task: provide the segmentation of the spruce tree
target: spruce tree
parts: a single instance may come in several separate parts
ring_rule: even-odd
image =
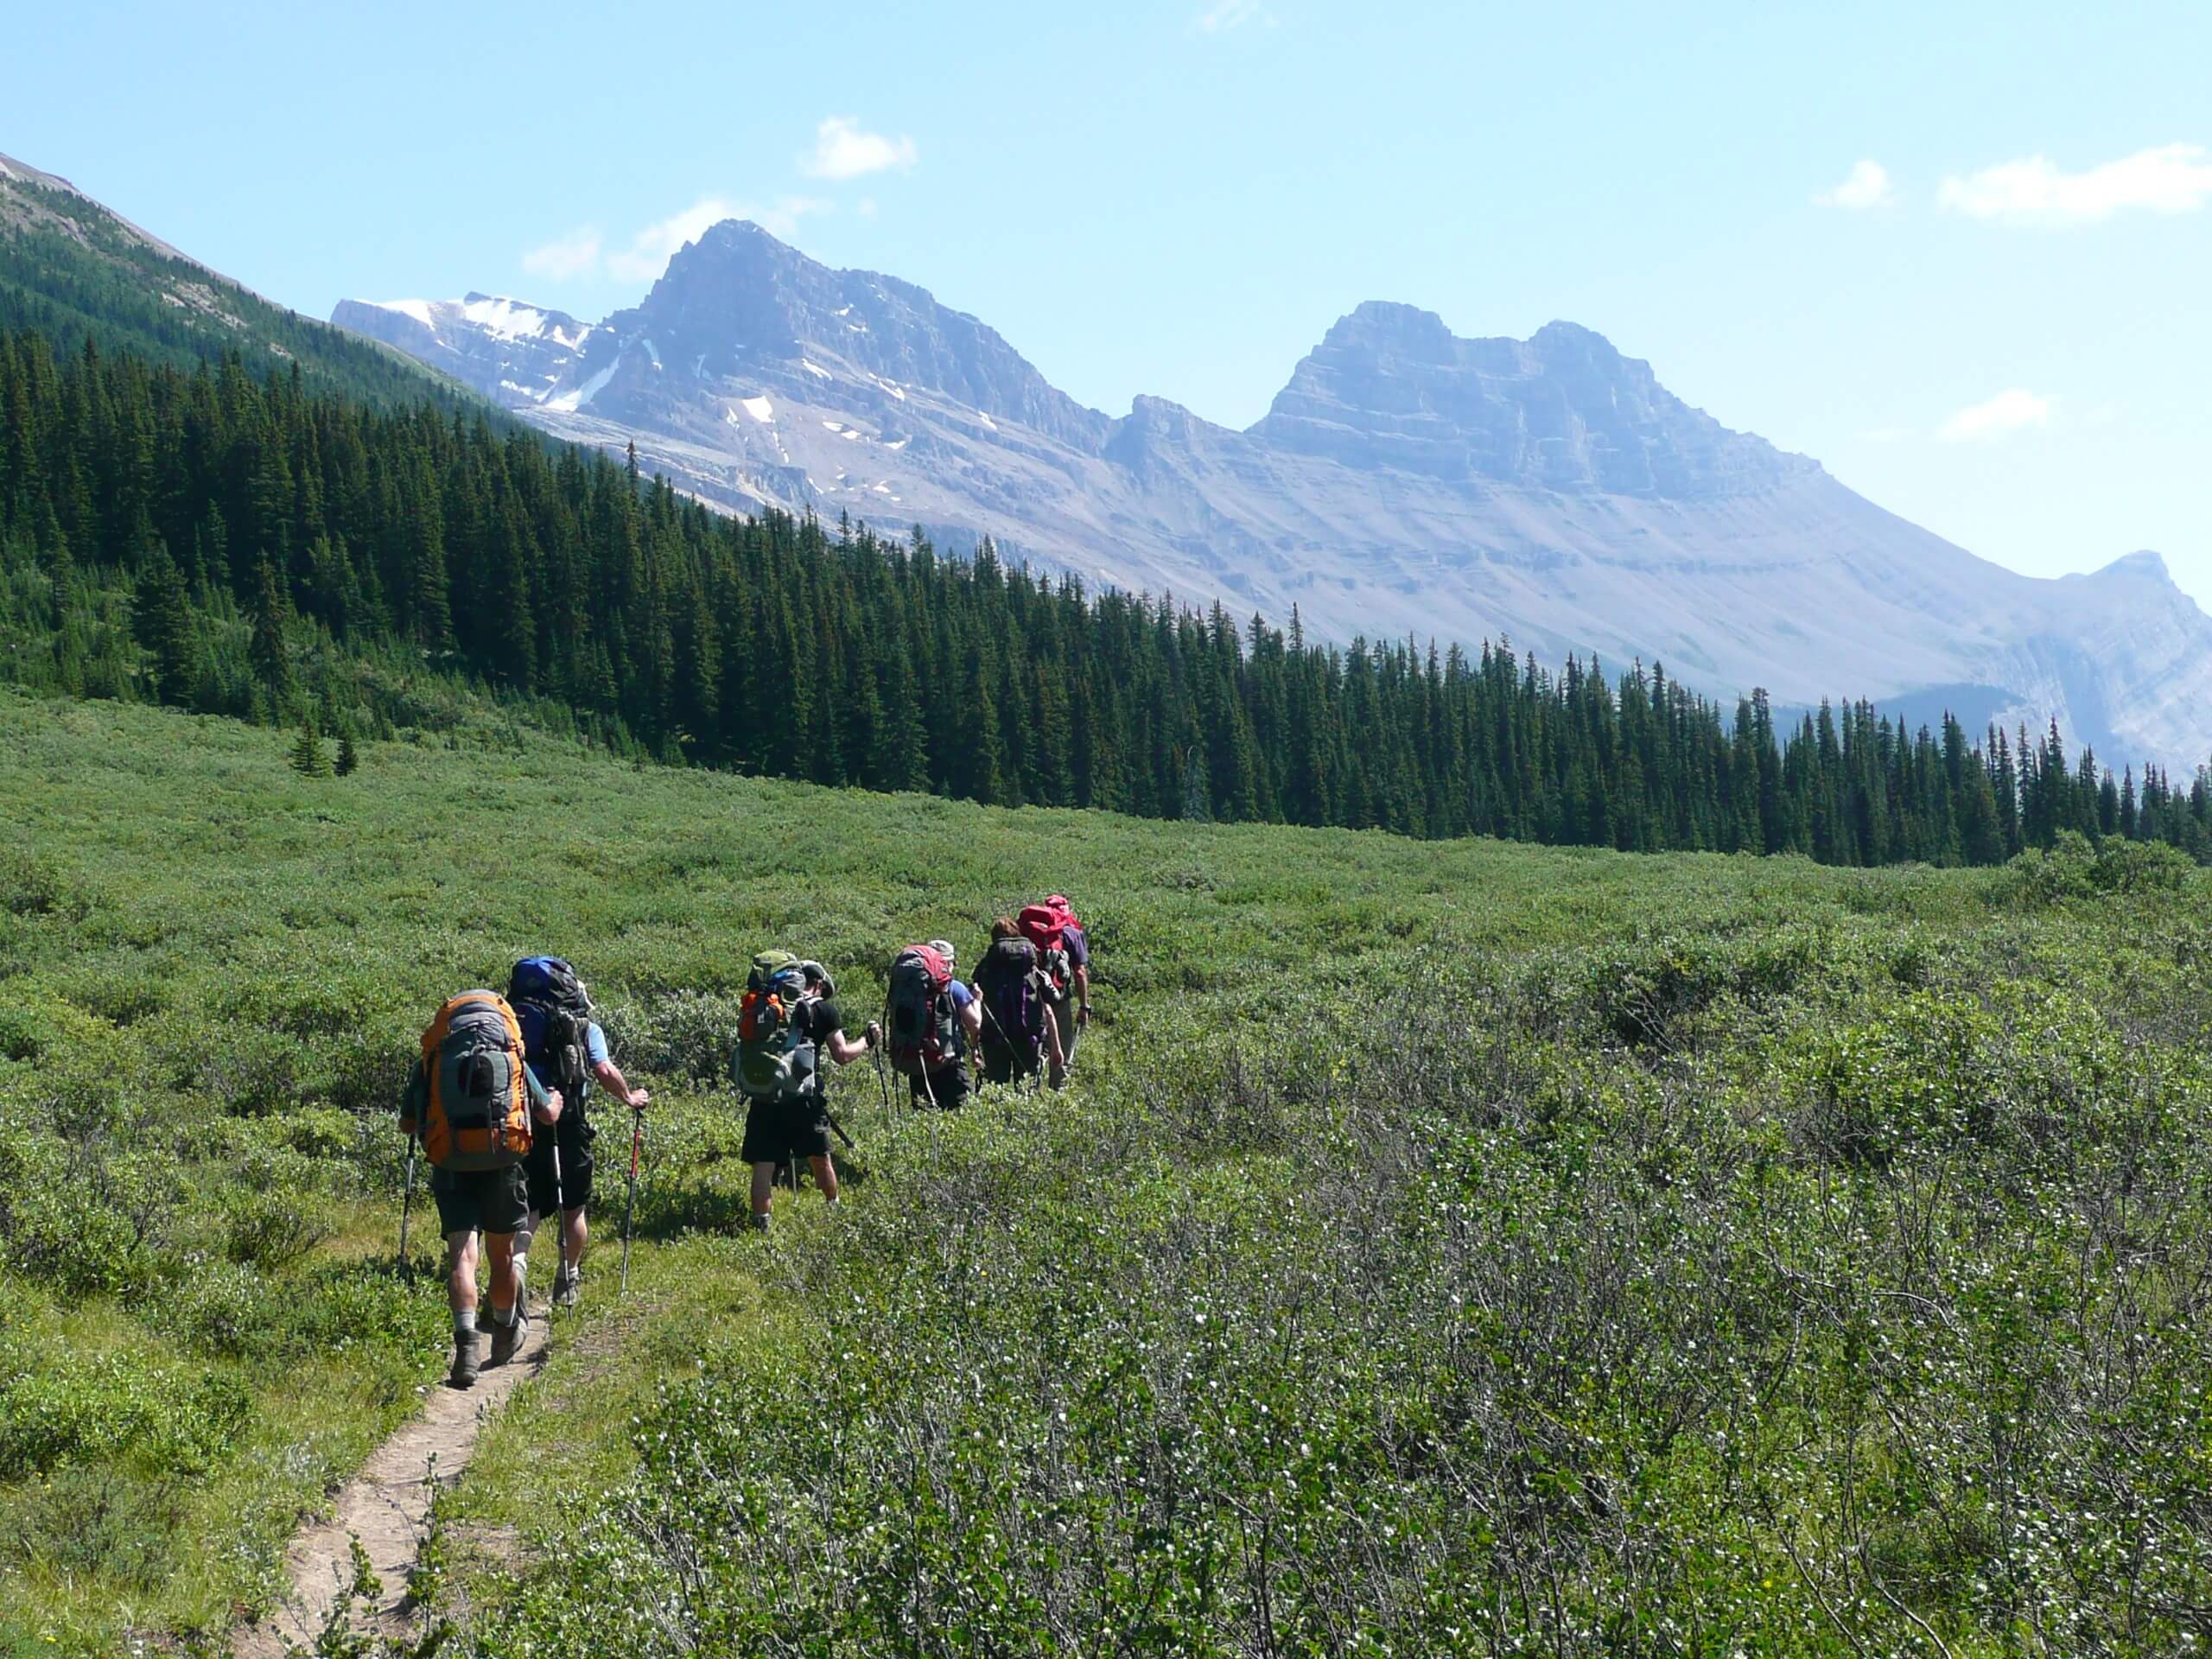
[[[302,723],[292,747],[289,763],[294,770],[304,777],[313,779],[330,776],[330,764],[322,749],[321,741],[311,724]]]
[[[186,701],[195,677],[193,626],[184,577],[164,544],[157,542],[140,572],[134,595],[133,632],[145,652],[157,699],[175,704]]]
[[[349,776],[358,770],[359,760],[353,735],[350,731],[341,734],[334,768],[334,775],[341,778]]]
[[[281,716],[296,697],[296,682],[284,627],[289,610],[272,563],[264,559],[259,563],[252,613],[252,627],[249,652],[254,668],[275,711]]]

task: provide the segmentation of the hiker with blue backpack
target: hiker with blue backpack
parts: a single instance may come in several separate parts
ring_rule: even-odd
[[[903,948],[894,957],[889,972],[884,1020],[887,1053],[893,1067],[907,1077],[911,1101],[917,1107],[953,1110],[964,1103],[971,1087],[967,1055],[979,1046],[984,1027],[981,1002],[970,988],[957,978],[956,952],[949,940],[939,939]]]
[[[1054,1076],[1064,1075],[1065,1058],[1060,1027],[1050,1001],[1050,987],[1034,944],[1023,936],[1014,918],[1002,915],[993,923],[990,943],[975,969],[975,988],[982,1007],[981,1054],[984,1080],[992,1084],[1033,1083],[1043,1077],[1048,1058]]]
[[[762,1233],[769,1229],[775,1172],[780,1166],[804,1158],[826,1202],[837,1203],[840,1190],[830,1142],[835,1120],[829,1110],[822,1054],[842,1067],[882,1042],[882,1029],[872,1022],[857,1042],[846,1035],[833,981],[823,965],[777,949],[754,957],[740,1006],[740,1027],[734,1067],[738,1085],[749,1102],[741,1156],[752,1166],[750,1225]]]
[[[518,961],[511,973],[507,1000],[517,1014],[530,1072],[543,1087],[559,1090],[568,1104],[550,1131],[536,1136],[525,1164],[530,1214],[515,1246],[515,1276],[519,1293],[526,1285],[528,1252],[537,1225],[550,1215],[559,1215],[559,1255],[550,1299],[554,1307],[574,1307],[580,1298],[581,1265],[588,1236],[587,1211],[593,1192],[595,1161],[591,1148],[597,1134],[585,1109],[594,1080],[633,1112],[641,1112],[651,1098],[647,1090],[632,1088],[613,1060],[605,1033],[594,1018],[588,988],[567,960],[539,955]]]

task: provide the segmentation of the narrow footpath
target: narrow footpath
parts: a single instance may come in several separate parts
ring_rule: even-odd
[[[428,1389],[422,1409],[382,1444],[339,1492],[330,1519],[302,1529],[287,1551],[288,1597],[276,1616],[233,1632],[234,1652],[243,1659],[280,1659],[295,1651],[311,1651],[333,1612],[355,1578],[351,1539],[358,1537],[382,1586],[376,1596],[356,1605],[353,1627],[361,1635],[397,1637],[407,1635],[406,1586],[426,1533],[432,1497],[438,1487],[451,1486],[468,1466],[485,1425],[521,1384],[538,1373],[545,1362],[548,1320],[535,1317],[524,1344],[508,1365],[484,1371],[474,1389],[461,1392],[438,1383]]]

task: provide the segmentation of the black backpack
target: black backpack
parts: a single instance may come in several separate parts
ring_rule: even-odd
[[[543,1071],[556,1075],[557,1086],[570,1102],[580,1102],[588,1081],[586,1029],[593,1008],[589,998],[570,963],[556,957],[534,957],[518,961],[511,975],[507,1000],[523,1018],[526,1058]]]
[[[1034,1060],[1041,1052],[1045,1033],[1045,1002],[1047,988],[1035,946],[1025,938],[996,940],[986,952],[976,970],[976,990],[982,998],[987,1033],[1024,1058]]]

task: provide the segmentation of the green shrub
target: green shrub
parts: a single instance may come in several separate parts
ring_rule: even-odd
[[[2105,894],[2135,895],[2177,893],[2190,883],[2197,868],[2185,853],[2164,842],[2133,842],[2110,838],[2096,847],[2078,833],[2062,830],[2050,850],[2030,848],[2005,865],[1995,890],[2001,899],[2022,908],[2034,910],[2086,901]]]

